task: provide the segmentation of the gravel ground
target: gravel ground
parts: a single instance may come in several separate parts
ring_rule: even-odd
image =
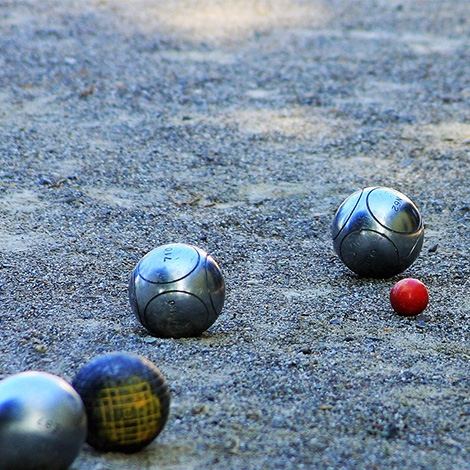
[[[135,455],[103,454],[86,445],[73,465],[73,470],[124,469],[470,469],[470,402],[468,298],[470,199],[468,190],[470,138],[470,4],[455,0],[242,0],[84,0],[0,1],[0,224],[1,376],[31,369],[45,370],[71,381],[78,369],[98,354],[118,350],[136,352],[153,361],[165,375],[172,391],[171,415],[163,432],[150,446]],[[228,287],[225,308],[216,323],[199,338],[162,340],[151,337],[133,315],[128,304],[126,279],[138,260],[155,246],[171,242],[189,242],[211,253],[220,264]],[[384,280],[360,279],[348,271],[332,251],[330,225],[340,202],[359,187],[389,185],[408,195],[418,205],[426,224],[424,248],[416,263],[400,276]],[[387,301],[391,286],[402,277],[417,277],[428,285],[431,300],[426,312],[411,320],[396,316]]]

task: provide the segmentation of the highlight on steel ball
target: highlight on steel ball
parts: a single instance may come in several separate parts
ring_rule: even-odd
[[[332,236],[334,250],[347,267],[361,277],[382,278],[389,278],[404,271],[414,263],[422,248],[424,237],[424,224],[417,206],[405,195],[394,189],[386,187],[367,187],[352,194],[340,205],[335,215],[332,225]]]
[[[129,284],[129,299],[132,310],[143,326],[154,336],[178,338],[198,336],[210,327],[220,315],[225,300],[225,282],[220,268],[214,258],[202,249],[189,244],[175,243],[160,246],[147,253],[139,262],[131,274]]]

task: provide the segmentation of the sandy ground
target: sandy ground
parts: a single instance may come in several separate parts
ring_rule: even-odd
[[[0,233],[1,377],[29,369],[47,370],[71,381],[78,369],[98,354],[117,350],[135,352],[153,361],[166,376],[173,396],[168,426],[152,444],[137,454],[100,453],[85,445],[73,466],[73,470],[123,469],[470,469],[469,299],[468,295],[470,200],[468,189],[470,138],[470,5],[465,1],[299,0],[171,0],[60,0],[0,1]],[[199,338],[163,340],[151,337],[131,313],[127,296],[127,276],[142,256],[156,246],[171,242],[193,243],[212,254],[220,264],[227,284],[226,304],[217,322]],[[330,228],[337,205],[357,188],[376,185],[392,186],[408,195],[418,205],[426,224],[424,248],[416,263],[400,276],[383,280],[360,279],[348,271],[332,251]],[[394,314],[387,299],[392,285],[402,277],[417,277],[427,284],[431,299],[426,312],[407,320]]]

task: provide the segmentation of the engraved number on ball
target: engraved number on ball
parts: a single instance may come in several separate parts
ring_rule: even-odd
[[[45,417],[41,417],[38,421],[37,423],[39,427],[44,428],[44,429],[52,434],[56,434],[60,429],[60,425],[52,420],[48,419]]]
[[[402,205],[402,199],[398,197],[397,196],[392,206],[392,210],[399,212]]]
[[[169,312],[173,314],[177,312],[176,301],[174,300],[170,300],[167,302],[168,306]]]
[[[164,262],[171,261],[173,259],[172,256],[172,251],[173,251],[172,247],[166,247],[164,251]]]

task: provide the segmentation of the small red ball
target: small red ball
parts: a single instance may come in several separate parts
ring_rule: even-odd
[[[407,278],[399,281],[392,287],[390,294],[390,300],[392,307],[398,315],[407,316],[414,316],[419,314],[425,310],[429,300],[429,295],[426,286],[419,280],[411,278]]]

